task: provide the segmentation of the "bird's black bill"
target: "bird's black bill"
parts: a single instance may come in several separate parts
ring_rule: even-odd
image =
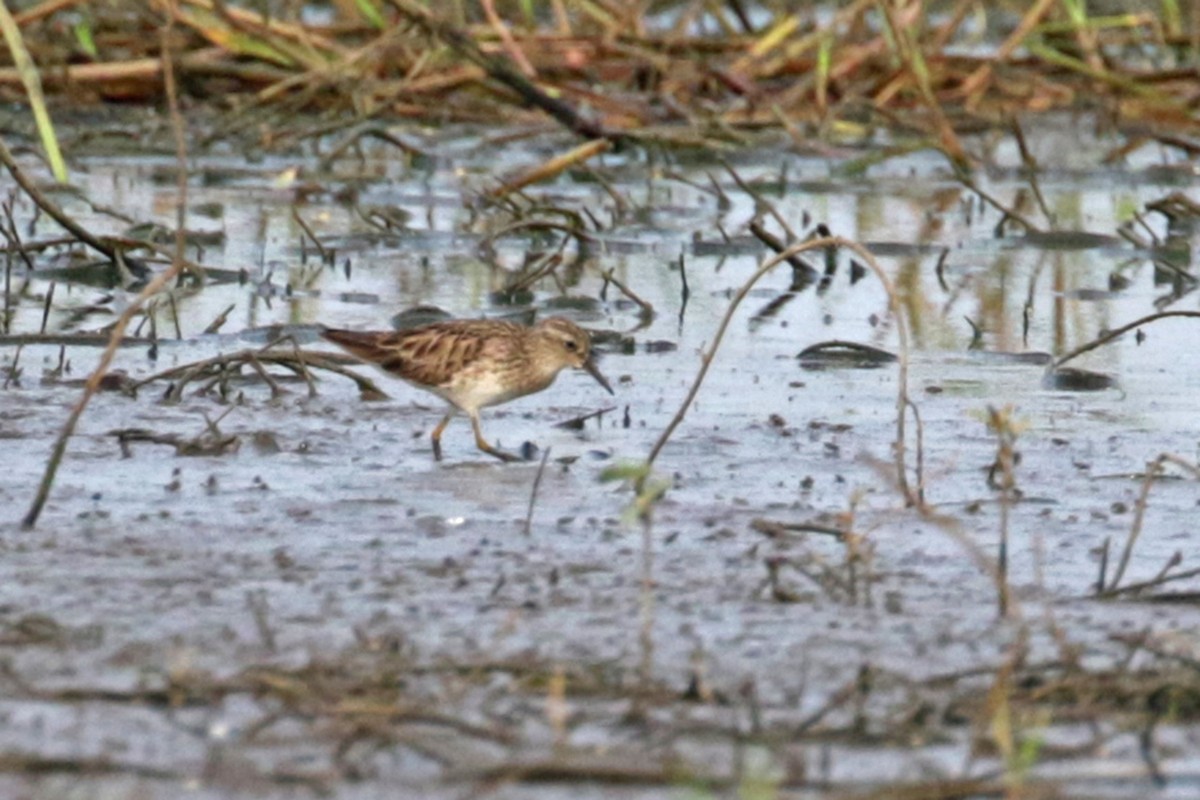
[[[615,393],[608,381],[600,372],[592,360],[588,359],[582,366],[597,382],[611,394]]]

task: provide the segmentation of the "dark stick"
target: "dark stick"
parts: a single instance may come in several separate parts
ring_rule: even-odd
[[[48,320],[48,316],[50,312],[52,301],[56,286],[56,282],[52,281],[48,289],[44,303],[43,312],[39,333],[44,334]]]
[[[1060,367],[1067,362],[1091,350],[1101,346],[1131,330],[1145,324],[1169,317],[1185,317],[1200,318],[1200,311],[1165,311],[1146,316],[1113,330],[1109,331],[1096,339],[1083,345],[1060,357],[1051,364],[1048,369],[1052,371]]]
[[[3,327],[3,331],[7,336],[11,331],[11,311],[12,307],[11,294],[11,276],[13,261],[13,255],[10,249],[6,254],[4,286]]]
[[[682,251],[679,258],[679,269],[681,276],[681,304],[679,312],[679,323],[681,329],[682,327],[685,313],[690,296],[690,290],[687,277],[685,261],[686,257]]]
[[[508,87],[527,103],[542,110],[572,132],[589,139],[605,139],[620,147],[630,140],[626,134],[610,131],[598,123],[584,118],[575,108],[563,101],[550,96],[536,86],[506,61],[484,53],[468,34],[439,18],[414,0],[391,0],[392,5],[402,14],[424,30],[440,39],[466,59],[485,70],[490,77]]]
[[[531,536],[531,527],[534,509],[538,492],[549,456],[551,448],[547,447],[543,454],[541,461],[532,486],[523,532],[526,537]]]
[[[320,241],[300,214],[294,205],[292,208],[292,217],[315,246],[323,262],[328,262],[328,252]]]
[[[76,238],[102,254],[111,261],[115,262],[117,258],[117,250],[93,235],[67,215],[57,204],[43,193],[18,165],[1,137],[0,140],[0,160],[25,192],[33,199],[36,204]]]

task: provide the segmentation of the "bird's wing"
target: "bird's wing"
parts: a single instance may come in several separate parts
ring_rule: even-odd
[[[516,325],[500,321],[479,320],[467,322],[459,321],[436,323],[411,330],[391,332],[360,332],[326,328],[320,335],[360,358],[375,364],[386,371],[408,381],[428,386],[442,386],[449,382],[488,350],[496,348],[498,342],[506,340]]]

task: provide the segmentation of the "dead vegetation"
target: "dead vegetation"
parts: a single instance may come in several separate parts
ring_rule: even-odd
[[[268,150],[335,133],[349,133],[343,148],[359,137],[380,135],[379,121],[464,122],[517,125],[551,119],[583,138],[619,145],[651,142],[727,147],[764,128],[781,130],[806,149],[827,138],[864,139],[877,129],[905,131],[964,165],[971,159],[960,136],[1026,115],[1061,110],[1099,112],[1139,141],[1155,140],[1196,153],[1198,85],[1194,64],[1199,23],[1170,2],[1119,15],[1091,16],[1083,3],[987,4],[966,0],[937,4],[858,1],[831,8],[766,2],[751,15],[739,0],[714,3],[559,2],[547,5],[375,0],[335,4],[319,23],[298,4],[237,5],[201,0],[121,1],[103,5],[47,0],[16,13],[15,22],[51,99],[155,103],[162,94],[163,58],[170,56],[186,93],[225,106],[225,118],[214,136],[250,138]],[[23,77],[15,66],[2,66],[0,88],[18,95]],[[172,22],[170,39],[159,36],[166,20]]]
[[[521,136],[552,121],[587,141],[480,193],[478,254],[487,262],[504,236],[545,245],[508,276],[503,292],[516,295],[543,284],[565,291],[567,271],[633,210],[629,198],[607,185],[613,217],[547,204],[528,188],[573,168],[606,182],[587,162],[618,148],[690,145],[728,151],[771,129],[805,152],[886,132],[900,140],[872,158],[932,147],[954,164],[962,194],[997,212],[996,231],[1065,244],[1087,232],[1059,230],[1018,120],[1036,113],[1085,110],[1126,133],[1125,149],[1151,141],[1196,154],[1196,23],[1145,12],[1089,18],[1077,4],[1040,2],[1019,10],[960,0],[933,12],[921,4],[852,2],[822,18],[771,6],[752,22],[740,3],[682,3],[648,12],[632,3],[558,1],[543,15],[505,4],[340,3],[323,22],[302,21],[295,5],[253,9],[205,0],[116,1],[101,8],[54,0],[27,7],[15,19],[53,103],[156,102],[173,73],[186,102],[209,103],[222,117],[204,146],[225,138],[269,150],[323,141],[322,170],[372,137],[416,160],[430,155],[387,127],[397,120],[504,124]],[[864,245],[816,225],[795,232],[756,187],[727,166],[733,184],[756,203],[745,234],[706,231],[693,252],[772,252],[734,295],[685,398],[640,467],[617,476],[637,487],[629,510],[642,535],[637,669],[546,660],[445,662],[404,652],[403,641],[360,636],[359,647],[297,668],[263,662],[224,676],[181,670],[137,691],[42,687],[6,668],[7,697],[16,701],[146,707],[170,717],[219,712],[233,698],[253,708],[237,745],[268,750],[278,729],[317,742],[326,761],[314,770],[260,769],[254,778],[321,792],[378,774],[378,752],[411,751],[438,763],[446,779],[480,791],[511,782],[582,782],[729,791],[763,780],[771,791],[829,788],[818,751],[836,742],[904,749],[930,742],[967,742],[983,776],[838,787],[842,798],[1054,797],[1054,785],[1029,775],[1032,762],[1096,756],[1122,734],[1138,736],[1144,775],[1159,779],[1157,726],[1200,721],[1198,657],[1183,643],[1147,634],[1123,639],[1127,657],[1099,665],[1074,659],[1064,636],[1061,661],[1030,664],[1019,636],[1002,663],[916,682],[866,661],[846,664],[843,684],[813,709],[763,701],[753,678],[734,691],[713,686],[699,666],[668,684],[655,679],[653,517],[670,482],[654,483],[650,469],[695,400],[733,314],[759,278],[787,263],[793,284],[756,311],[750,325],[768,322],[802,291],[823,292],[842,261],[855,281],[873,273],[886,288],[885,316],[900,338],[899,354],[839,339],[801,351],[809,366],[849,350],[857,363],[899,369],[894,436],[878,482],[931,527],[959,535],[953,521],[928,504],[919,404],[908,392],[905,294]],[[23,191],[70,233],[66,239],[25,242],[7,204],[4,336],[0,344],[110,345],[154,347],[158,335],[122,337],[128,323],[156,318],[135,303],[101,334],[12,333],[8,313],[23,298],[13,282],[36,271],[41,253],[77,245],[103,258],[114,282],[169,304],[171,285],[209,280],[217,273],[168,249],[88,232],[37,187],[0,142],[0,155]],[[874,527],[861,522],[857,495],[831,522],[756,518],[752,528],[775,548],[752,562],[765,572],[752,601],[876,608],[890,587]],[[120,386],[130,392],[159,388],[168,403],[196,396],[237,404],[248,385],[276,400],[297,385],[313,395],[319,371],[352,379],[365,397],[381,392],[335,356],[275,342],[184,363]],[[1125,580],[1160,481],[1200,478],[1194,462],[1165,452],[1146,463],[1128,537],[1110,577],[1107,545],[1093,595],[1102,600],[1195,603],[1195,592],[1162,592],[1163,586],[1198,575],[1179,552],[1150,580]],[[988,477],[1000,511],[998,555],[970,554],[995,582],[999,613],[1027,627],[1010,595],[1009,524],[1023,508],[1017,421],[1006,408],[988,408],[997,457]],[[1199,214],[1194,200],[1174,192],[1137,210],[1137,220],[1111,235],[1130,242],[1168,276],[1164,307],[1196,291],[1189,267],[1168,262],[1145,216],[1163,214],[1178,245]],[[1007,203],[975,178],[966,134],[984,129],[1005,132],[1017,141],[1029,179],[1027,203]],[[116,760],[9,755],[0,758],[0,773],[130,775],[156,781],[191,779],[190,771]],[[125,454],[137,443],[171,446],[180,455],[223,456],[239,446],[217,419],[193,437],[132,427],[111,431]],[[21,619],[4,628],[0,647],[68,646],[69,638],[52,619]],[[1108,331],[1050,362],[1048,371],[1166,317],[1198,317],[1195,311],[1163,310]],[[623,347],[658,313],[631,282],[608,270],[601,289],[635,308],[639,328],[619,338]],[[1088,724],[1092,738],[1074,748],[1041,746],[1039,734],[1059,721]],[[214,740],[203,779],[215,785],[243,768]],[[637,743],[604,750],[573,744],[573,730],[588,726]],[[276,638],[264,598],[249,599],[264,648],[274,654]],[[785,770],[765,778],[744,762],[750,748],[765,747]],[[335,266],[332,251],[295,214],[325,268]],[[728,765],[714,765],[697,754],[699,741],[728,750]],[[0,67],[0,91],[19,96],[20,72]],[[685,257],[677,262],[684,316],[689,292]],[[383,211],[362,217],[383,235],[392,225]],[[104,387],[106,360],[88,383],[86,398]],[[531,531],[538,486],[529,495],[524,530]],[[990,45],[977,38],[978,26],[1004,32]],[[19,349],[4,386],[22,378]],[[715,178],[707,189],[721,203],[730,196]],[[943,274],[944,251],[935,268],[947,296],[954,291]],[[834,537],[833,556],[808,535]],[[974,347],[984,347],[982,328],[971,320]]]
[[[914,681],[866,662],[848,666],[844,687],[811,711],[761,701],[752,682],[733,695],[711,689],[700,673],[681,674],[674,684],[655,683],[609,664],[559,663],[532,656],[508,660],[430,660],[379,635],[361,633],[359,645],[297,667],[251,666],[224,677],[195,670],[176,670],[128,690],[52,684],[3,666],[0,681],[9,700],[70,705],[101,713],[128,706],[166,715],[178,729],[194,730],[196,746],[207,755],[203,781],[210,786],[235,786],[251,779],[277,785],[303,784],[324,794],[345,781],[386,780],[405,786],[396,759],[377,760],[378,753],[412,752],[437,764],[445,782],[484,789],[497,782],[731,789],[758,782],[771,793],[825,788],[823,746],[836,741],[899,749],[935,742],[969,742],[975,776],[932,775],[921,781],[873,785],[867,780],[842,780],[832,797],[986,797],[1019,779],[1022,797],[1038,797],[1056,784],[1033,775],[1019,775],[1003,754],[1010,748],[1034,747],[1039,763],[1080,764],[1073,777],[1085,781],[1119,739],[1133,735],[1140,740],[1142,764],[1130,767],[1129,777],[1157,775],[1156,727],[1200,722],[1200,684],[1195,661],[1170,652],[1170,644],[1145,635],[1127,638],[1127,657],[1108,666],[1026,662],[1019,653],[988,687],[989,674],[974,670]],[[190,772],[151,759],[18,756],[0,758],[1,773],[130,774],[154,781],[183,781]],[[614,743],[601,749],[572,742],[578,729],[607,730],[615,743],[635,731],[657,743],[650,747]],[[271,752],[300,736],[315,747],[304,768],[272,761]],[[1083,725],[1091,736],[1069,745],[1040,741],[1050,723]],[[784,769],[763,774],[745,760],[753,748],[765,748]],[[199,724],[215,715],[237,720],[237,748],[217,729]],[[11,633],[0,636],[0,646],[46,646],[42,640],[15,643]],[[546,737],[558,742],[550,749],[535,744]],[[1109,775],[1110,761],[1094,777]],[[267,619],[264,642],[273,634]]]

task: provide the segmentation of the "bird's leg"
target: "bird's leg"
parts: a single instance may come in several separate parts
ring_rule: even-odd
[[[442,454],[440,442],[440,437],[450,421],[456,414],[455,410],[451,409],[444,417],[431,434],[431,438],[434,456],[439,462],[442,458]]]
[[[522,459],[517,455],[503,451],[490,445],[484,438],[481,429],[478,412],[470,413],[470,417],[474,432],[476,444],[480,450],[500,459],[506,462],[520,461]]]

